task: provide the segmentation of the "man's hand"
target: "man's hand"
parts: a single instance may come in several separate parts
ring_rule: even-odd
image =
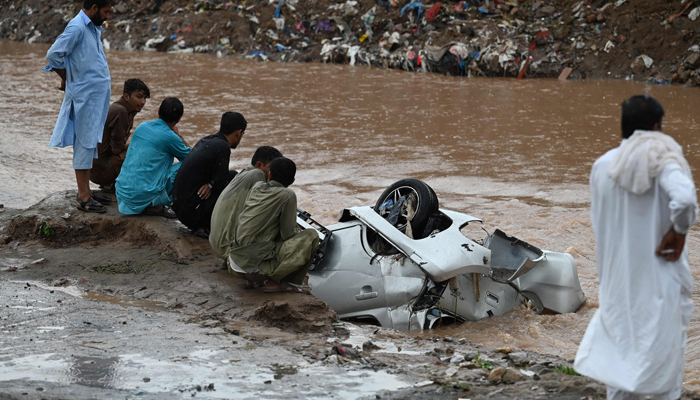
[[[664,237],[660,246],[656,251],[656,255],[664,257],[666,261],[676,261],[679,259],[685,244],[685,235],[677,233],[672,228]]]
[[[201,199],[207,199],[210,197],[211,193],[212,186],[209,184],[205,184],[198,190],[198,194]]]
[[[54,71],[58,74],[61,79],[61,84],[56,88],[61,91],[65,91],[66,85],[66,70],[64,69],[54,69]]]

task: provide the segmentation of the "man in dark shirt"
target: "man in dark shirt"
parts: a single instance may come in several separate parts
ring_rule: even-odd
[[[179,220],[200,237],[208,237],[210,228],[212,211],[220,194],[235,175],[237,171],[229,171],[230,150],[238,146],[247,126],[247,120],[239,113],[227,112],[222,115],[220,130],[217,134],[204,137],[196,144],[183,162],[174,182],[173,191],[173,208]]]
[[[103,132],[102,142],[98,144],[98,158],[93,161],[93,166],[90,172],[90,181],[100,185],[103,191],[114,193],[114,183],[119,174],[127,153],[127,142],[131,134],[135,115],[141,111],[150,97],[150,91],[144,82],[138,79],[128,79],[124,85],[123,96],[109,107],[108,113]]]

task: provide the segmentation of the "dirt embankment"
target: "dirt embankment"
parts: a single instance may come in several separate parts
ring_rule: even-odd
[[[696,86],[700,80],[699,9],[693,0],[567,0],[545,1],[521,0],[470,0],[420,3],[407,0],[236,0],[232,1],[210,0],[122,0],[114,9],[114,16],[102,33],[105,42],[111,49],[214,53],[221,57],[244,56],[261,60],[368,64],[380,67],[467,76],[515,77],[523,71],[525,77],[556,77],[567,67],[573,68],[572,78],[615,78],[680,83]],[[82,2],[59,0],[0,0],[0,38],[50,44],[62,31],[65,25],[80,9]]]
[[[195,320],[216,320],[222,326],[234,319],[253,321],[295,332],[328,332],[338,316],[324,303],[312,296],[272,296],[254,291],[244,291],[242,283],[228,275],[227,271],[219,269],[222,261],[215,257],[207,240],[189,234],[187,229],[178,222],[157,217],[135,217],[121,215],[113,205],[106,214],[96,215],[78,211],[74,207],[75,191],[54,193],[35,205],[9,219],[0,231],[0,250],[21,254],[29,250],[47,262],[38,263],[42,274],[50,283],[64,286],[80,281],[84,289],[143,300],[155,300],[189,315]]]

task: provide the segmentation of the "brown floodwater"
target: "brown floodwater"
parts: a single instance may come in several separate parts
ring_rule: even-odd
[[[153,95],[135,123],[156,118],[159,101],[168,96],[180,97],[186,108],[179,130],[193,142],[216,131],[223,111],[240,111],[250,123],[240,146],[232,152],[231,167],[244,168],[258,145],[273,145],[298,163],[296,189],[301,206],[325,224],[331,224],[342,207],[374,203],[384,188],[400,178],[412,177],[424,180],[436,190],[442,207],[481,217],[487,230],[498,228],[545,249],[570,252],[576,258],[581,283],[588,300],[575,315],[538,315],[519,309],[496,318],[443,328],[439,332],[496,347],[518,347],[572,358],[598,303],[595,267],[595,246],[589,215],[588,175],[592,161],[620,142],[619,126],[620,102],[634,94],[653,94],[667,109],[663,129],[681,144],[697,178],[700,166],[699,117],[700,91],[676,86],[653,86],[621,81],[579,81],[491,79],[466,79],[341,65],[264,63],[199,55],[111,52],[107,54],[113,80],[113,100],[117,99],[126,78],[139,77],[147,83]],[[62,100],[57,75],[42,72],[47,46],[14,43],[0,40],[0,201],[5,207],[26,208],[53,191],[75,188],[70,149],[52,149],[47,146]],[[691,322],[686,360],[685,385],[700,390],[700,314],[696,312]],[[694,279],[700,279],[700,235],[696,226],[687,238]],[[692,298],[699,305],[700,292],[696,289]]]

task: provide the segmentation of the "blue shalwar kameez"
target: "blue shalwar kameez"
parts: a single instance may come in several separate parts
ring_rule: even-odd
[[[79,14],[69,22],[63,33],[59,36],[47,53],[48,66],[43,70],[66,69],[66,84],[64,100],[50,142],[50,147],[59,147],[74,146],[74,169],[91,169],[92,159],[97,157],[97,145],[101,140],[104,126],[110,104],[111,86],[110,72],[100,38],[102,29],[96,26],[82,10]],[[78,154],[88,154],[84,158]]]

